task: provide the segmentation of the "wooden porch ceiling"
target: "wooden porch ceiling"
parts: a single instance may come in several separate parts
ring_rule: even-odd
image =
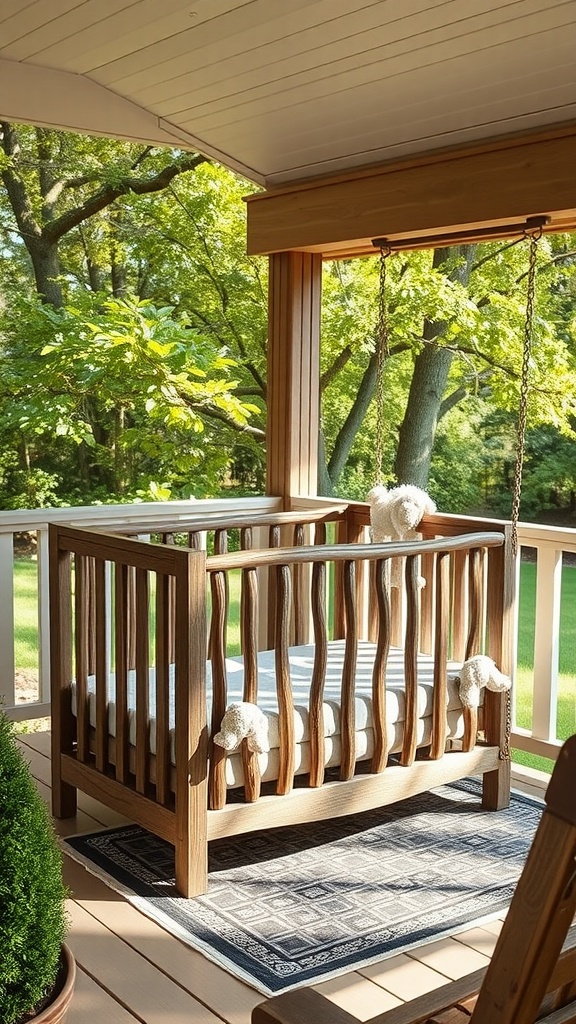
[[[576,5],[573,0],[325,0],[113,0],[4,0],[0,6],[0,117],[9,120],[197,149],[269,188],[423,153],[576,120]]]

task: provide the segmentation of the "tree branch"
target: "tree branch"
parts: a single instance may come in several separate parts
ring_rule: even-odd
[[[151,178],[139,178],[127,175],[117,184],[104,186],[91,196],[81,205],[61,215],[44,228],[44,235],[49,242],[56,242],[73,228],[100,211],[122,196],[131,193],[139,195],[154,193],[166,188],[177,175],[194,169],[208,160],[200,154],[187,154],[173,163],[168,165]]]
[[[254,437],[259,440],[265,440],[266,433],[263,429],[247,424],[241,424],[227,417],[225,413],[215,409],[207,407],[201,404],[188,403],[189,407],[203,416],[209,419],[219,421],[238,433],[244,433]]]

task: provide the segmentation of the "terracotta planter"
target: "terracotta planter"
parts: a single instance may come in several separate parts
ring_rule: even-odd
[[[67,944],[62,945],[61,966],[57,980],[54,994],[48,1005],[29,1021],[29,1024],[62,1024],[66,1019],[69,1006],[73,993],[76,974],[76,964],[72,953]]]

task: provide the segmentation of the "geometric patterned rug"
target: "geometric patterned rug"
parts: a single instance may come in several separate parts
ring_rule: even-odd
[[[173,847],[137,826],[126,826],[65,840],[64,849],[128,898],[138,908],[175,935],[267,996],[306,984],[312,984],[437,939],[498,915],[508,906],[544,805],[515,793],[509,809],[493,813],[481,809],[479,782],[470,778],[383,808],[348,817],[217,840],[210,844],[209,893],[188,901],[174,894]]]

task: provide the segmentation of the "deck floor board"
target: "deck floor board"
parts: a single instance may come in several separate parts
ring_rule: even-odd
[[[78,979],[68,1024],[77,1024],[89,1018],[113,1024],[164,1024],[168,1019],[171,1024],[250,1024],[251,1010],[264,996],[175,938],[77,862],[65,856],[65,880],[71,892],[69,904],[71,926],[68,941],[77,959]],[[496,921],[336,978],[315,986],[326,996],[362,1021],[488,963],[501,923]],[[58,833],[64,836],[118,824],[124,819],[89,797],[79,793],[77,817],[55,822]],[[24,733],[18,737],[44,801],[50,803],[50,734],[46,732]]]

